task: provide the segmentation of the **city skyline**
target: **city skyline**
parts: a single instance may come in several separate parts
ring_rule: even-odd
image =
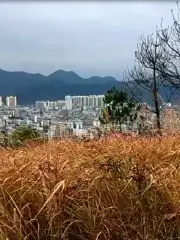
[[[24,3],[20,2],[14,3],[10,2],[6,3],[4,2],[0,4],[0,24],[1,30],[0,49],[1,53],[0,62],[0,68],[10,71],[24,71],[32,73],[41,73],[46,75],[58,69],[71,70],[76,72],[83,77],[89,77],[94,75],[103,76],[109,75],[115,77],[119,80],[127,65],[131,66],[133,64],[134,54],[139,37],[143,34],[145,36],[155,31],[156,27],[160,25],[162,17],[166,26],[172,23],[171,9],[177,10],[175,2],[158,2],[154,1],[150,2],[134,2],[128,1],[127,3],[123,2],[90,2],[86,3],[80,2],[67,2],[51,3],[43,2],[39,3],[31,2]]]

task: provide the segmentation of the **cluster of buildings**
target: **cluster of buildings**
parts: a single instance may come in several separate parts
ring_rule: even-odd
[[[34,106],[23,106],[17,105],[17,100],[16,96],[10,96],[6,98],[6,104],[1,103],[0,108],[0,132],[6,130],[7,133],[10,134],[19,126],[29,126],[39,131],[42,137],[46,137],[50,139],[54,137],[67,136],[71,135],[80,136],[84,136],[91,135],[100,124],[99,119],[100,114],[104,96],[100,95],[94,95],[92,96],[66,96],[64,100],[51,101],[47,100],[45,101],[39,100],[35,102]],[[73,101],[69,101],[70,98]],[[0,99],[2,102],[2,97]]]
[[[34,106],[23,106],[17,105],[17,96],[7,96],[4,104],[0,96],[0,133],[5,131],[10,134],[19,126],[30,126],[40,132],[41,136],[50,139],[55,137],[70,136],[74,135],[77,136],[87,136],[94,137],[97,133],[97,128],[101,128],[99,118],[103,104],[104,95],[91,95],[87,96],[65,96],[65,100],[49,101],[36,101]],[[169,103],[163,110],[161,115],[163,127],[167,129],[171,128],[176,129],[180,129],[180,106],[172,106]],[[154,126],[156,117],[153,111],[149,111],[146,107],[141,110],[140,114],[142,121],[142,123],[150,128]],[[123,124],[121,128],[125,131],[132,130],[128,124]],[[138,128],[136,122],[133,126],[133,131]]]
[[[103,101],[104,95],[98,95],[80,96],[73,96],[67,95],[69,96],[65,96],[65,100],[53,101],[36,101],[35,105],[36,107],[37,108],[43,110],[50,108],[56,108],[60,107],[63,109],[70,110],[80,108],[86,109],[87,108],[93,108],[91,107],[97,108],[101,108],[103,105]]]
[[[65,96],[65,106],[67,110],[71,110],[73,108],[81,107],[85,108],[92,107],[102,107],[103,105],[103,103],[104,95],[97,95],[81,96],[73,96],[67,95],[69,96]]]
[[[46,100],[48,101],[36,101],[35,106],[38,109],[42,111],[44,111],[50,109],[60,109],[62,110],[63,109],[64,111],[65,107],[65,102],[64,100],[52,101]]]
[[[6,106],[11,107],[16,107],[17,105],[17,97],[15,96],[7,96],[5,100]],[[3,101],[2,96],[0,96],[0,107],[4,104]]]

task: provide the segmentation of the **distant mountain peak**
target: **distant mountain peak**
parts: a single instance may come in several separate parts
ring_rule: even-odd
[[[9,95],[17,95],[18,103],[23,104],[30,104],[34,103],[38,99],[42,100],[43,99],[51,100],[52,101],[60,99],[64,99],[65,95],[69,94],[72,95],[82,95],[103,94],[114,86],[121,89],[123,88],[123,83],[110,76],[101,77],[95,76],[88,78],[83,78],[79,76],[79,75],[72,71],[58,70],[48,76],[45,76],[38,73],[28,73],[20,71],[13,71],[11,72],[6,70],[0,69],[0,96],[4,98]],[[149,95],[145,93],[145,101],[151,101]],[[164,92],[162,88],[162,97]]]
[[[60,69],[56,71],[48,76],[42,75],[38,73],[29,73],[22,71],[7,71],[0,68],[0,96],[4,98],[9,95],[17,95],[19,104],[30,104],[34,103],[38,99],[47,99],[52,101],[59,99],[64,99],[65,95],[69,94],[74,95],[82,95],[103,94],[113,86],[121,87],[121,83],[118,81],[111,81],[115,78],[109,77],[99,77],[95,76],[91,78],[85,78],[81,77],[73,71],[67,71]]]
[[[66,83],[71,84],[88,84],[86,83],[93,84],[103,84],[109,82],[114,82],[118,81],[113,77],[109,76],[102,77],[98,76],[93,76],[89,78],[83,78],[78,75],[78,74],[73,71],[67,71],[60,69],[56,71],[49,75],[49,77],[55,80],[60,80]]]
[[[58,75],[62,75],[63,73],[63,75],[67,74],[68,76],[68,74],[71,75],[73,75],[81,77],[73,71],[68,71],[60,69],[58,70],[57,70],[49,75],[49,76]]]
[[[49,75],[50,78],[55,80],[57,80],[55,81],[60,80],[64,82],[69,84],[80,83],[84,82],[84,79],[79,76],[79,75],[72,71],[70,71],[60,70],[62,69],[58,70]]]

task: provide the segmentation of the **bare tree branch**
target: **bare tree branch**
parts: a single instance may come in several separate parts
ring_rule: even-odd
[[[143,103],[143,98],[140,97],[137,89],[140,89],[150,95],[152,99],[153,108],[148,108],[148,110],[156,114],[156,126],[160,134],[161,132],[161,128],[160,115],[161,111],[171,99],[174,93],[176,84],[170,84],[170,80],[174,79],[174,72],[178,75],[178,67],[173,58],[169,49],[167,45],[160,36],[158,31],[155,36],[153,34],[146,37],[141,37],[140,41],[137,46],[137,49],[135,53],[135,65],[131,70],[127,69],[124,74],[124,84],[129,92],[134,97],[140,102]],[[163,101],[160,92],[163,90],[165,96]],[[165,32],[168,39],[170,33]],[[173,77],[170,76],[171,73]]]

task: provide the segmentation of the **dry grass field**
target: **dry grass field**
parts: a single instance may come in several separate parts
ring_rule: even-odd
[[[59,140],[43,143],[32,143],[23,148],[13,149],[0,149],[0,240],[47,240],[61,239],[66,240],[104,240],[109,239],[116,240],[157,240],[180,239],[180,135],[169,135],[162,138],[150,138],[125,136],[103,140],[84,142],[75,142],[68,140]]]

